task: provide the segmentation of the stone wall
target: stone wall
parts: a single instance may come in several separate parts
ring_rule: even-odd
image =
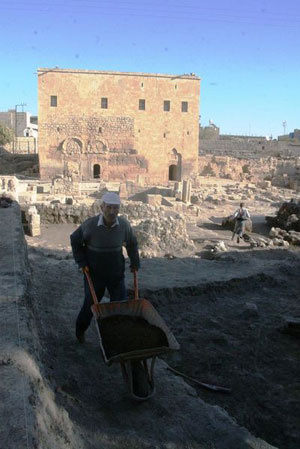
[[[78,180],[88,180],[96,176],[104,180],[141,182],[146,184],[165,183],[170,179],[179,180],[197,173],[199,98],[199,78],[193,75],[186,75],[178,77],[167,75],[51,69],[39,69],[39,138],[40,172],[42,180],[58,174]],[[57,106],[51,106],[50,96],[56,96]],[[164,110],[164,101],[170,101],[170,111]],[[182,112],[182,101],[189,105],[187,112]],[[102,98],[107,99],[107,108],[102,107]],[[140,100],[144,100],[145,109],[140,109]]]
[[[293,144],[289,142],[285,142],[273,140],[269,141],[265,139],[260,140],[251,138],[247,139],[243,138],[233,137],[228,139],[222,138],[213,140],[209,139],[199,139],[199,153],[202,157],[204,155],[227,156],[246,159],[257,159],[269,157],[300,157],[300,144]]]
[[[37,139],[34,137],[17,137],[14,141],[6,145],[5,144],[5,149],[11,153],[22,154],[35,154],[38,152],[38,148]]]
[[[36,207],[41,218],[41,223],[50,223],[54,224],[65,223],[81,223],[88,218],[95,216],[101,212],[100,205],[100,201],[95,201],[92,206],[89,207],[85,205],[69,205],[57,203],[53,204],[35,204]],[[141,202],[122,202],[121,207],[120,214],[125,216],[130,222],[138,222],[150,218],[159,218],[164,212],[164,207],[157,207],[148,205]]]
[[[188,236],[186,226],[186,221],[183,215],[178,214],[174,217],[166,216],[164,207],[153,206],[139,202],[123,202],[121,206],[120,214],[129,220],[133,228],[138,240],[140,252],[142,257],[161,257],[167,255],[173,257],[187,255],[191,254],[195,248],[193,243]],[[62,204],[36,204],[36,208],[40,215],[41,222],[54,224],[71,223],[80,224],[88,218],[92,217],[100,213],[100,205],[99,201],[95,201],[91,207],[74,205],[71,206]],[[27,217],[29,209],[25,208],[25,214]]]

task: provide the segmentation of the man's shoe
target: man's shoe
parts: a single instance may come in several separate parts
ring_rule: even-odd
[[[76,331],[76,335],[78,342],[82,344],[85,343],[85,336],[83,331]]]
[[[238,238],[237,236],[237,242],[239,245],[240,240],[239,236]]]

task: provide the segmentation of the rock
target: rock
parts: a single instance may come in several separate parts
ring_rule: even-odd
[[[284,238],[288,236],[288,232],[286,230],[279,228],[272,227],[269,233],[269,236],[272,238]]]
[[[269,236],[272,238],[274,238],[278,236],[278,233],[277,228],[273,227],[272,227],[269,233]]]
[[[266,217],[266,221],[276,227],[283,229],[300,231],[300,203],[293,201],[288,202],[283,202],[279,209],[275,218],[271,217]]]
[[[245,317],[245,315],[249,317],[257,317],[258,315],[258,309],[256,304],[255,303],[247,302],[246,304],[245,302],[243,314]]]
[[[224,241],[219,241],[214,247],[214,251],[219,252],[224,252],[228,251],[228,249],[225,244]]]
[[[287,227],[291,227],[294,224],[299,221],[299,217],[295,214],[290,214],[292,215],[288,216],[286,223]]]
[[[289,247],[289,242],[285,240],[282,238],[274,238],[273,240],[273,244],[274,246],[278,246]]]

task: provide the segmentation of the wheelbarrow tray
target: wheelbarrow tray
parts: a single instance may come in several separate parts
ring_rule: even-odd
[[[168,328],[165,322],[150,302],[145,299],[140,299],[134,300],[107,303],[103,304],[94,304],[92,307],[92,311],[96,320],[96,325],[99,337],[101,350],[104,361],[108,366],[115,362],[123,363],[130,360],[146,359],[152,357],[173,351],[174,350],[178,350],[180,346],[172,333]],[[128,352],[124,352],[108,357],[105,351],[103,343],[103,337],[101,334],[101,321],[107,317],[120,316],[137,317],[143,318],[149,324],[158,328],[164,333],[166,344],[167,345],[156,347],[138,349]]]

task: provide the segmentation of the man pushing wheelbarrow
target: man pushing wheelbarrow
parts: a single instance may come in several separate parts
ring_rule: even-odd
[[[152,397],[155,391],[153,373],[156,356],[179,348],[177,341],[152,305],[147,300],[138,298],[137,273],[140,266],[137,241],[130,225],[126,219],[118,216],[120,208],[120,198],[116,193],[106,192],[102,198],[101,209],[102,213],[98,216],[86,220],[71,236],[71,242],[74,258],[84,274],[84,287],[85,295],[84,302],[76,321],[76,337],[80,343],[84,343],[86,331],[94,314],[100,341],[100,346],[104,362],[108,365],[114,362],[120,362],[124,379],[133,398],[137,400],[144,400]],[[121,250],[125,245],[130,261],[130,267],[134,275],[134,300],[127,301],[124,276],[125,268],[125,261]],[[107,288],[110,294],[111,303],[106,304],[99,304]],[[150,365],[146,362],[151,359]]]
[[[237,243],[239,243],[241,238],[242,240],[245,232],[246,221],[250,219],[250,214],[248,210],[244,205],[244,203],[240,203],[240,204],[239,208],[235,211],[231,218],[231,219],[235,219],[235,223],[233,232],[232,236],[232,240],[234,240],[235,235],[237,235]]]
[[[130,265],[131,271],[137,271],[140,266],[138,247],[136,238],[128,221],[123,217],[118,217],[121,202],[118,194],[110,192],[106,192],[102,197],[101,202],[101,214],[88,219],[79,226],[71,235],[71,243],[74,259],[83,272],[88,272],[92,280],[97,298],[100,301],[104,295],[106,288],[109,292],[111,301],[121,301],[126,300],[126,293],[124,273],[125,273],[125,262],[122,250],[123,245],[125,245],[130,261]],[[85,339],[85,332],[89,326],[93,315],[91,309],[93,302],[91,292],[85,275],[84,277],[84,291],[85,293],[84,302],[76,321],[76,337],[80,343],[84,343]]]

